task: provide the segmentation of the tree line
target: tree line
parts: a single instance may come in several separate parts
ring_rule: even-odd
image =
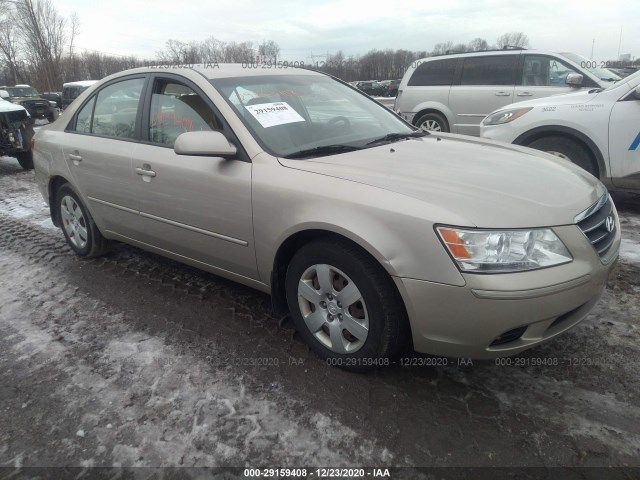
[[[153,58],[141,58],[134,56],[121,56],[78,48],[75,43],[80,30],[79,18],[74,14],[67,18],[57,11],[52,0],[0,0],[0,84],[30,84],[40,91],[59,91],[64,82],[101,78],[120,71],[141,66],[159,64],[240,63],[255,62],[257,57],[277,62],[280,58],[281,50],[278,44],[270,39],[257,44],[249,41],[222,41],[212,36],[203,40],[186,42],[170,38]],[[466,43],[443,42],[435,44],[432,50],[413,51],[402,49],[371,50],[365,54],[347,56],[341,51],[299,60],[306,65],[336,76],[346,81],[374,79],[380,80],[401,78],[409,66],[418,59],[450,52],[470,52],[509,47],[526,48],[531,46],[528,37],[521,32],[511,32],[500,35],[492,45],[486,39],[476,38]]]

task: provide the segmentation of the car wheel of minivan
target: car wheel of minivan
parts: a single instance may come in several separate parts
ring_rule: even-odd
[[[375,260],[358,248],[339,241],[323,240],[307,244],[294,255],[287,269],[285,286],[287,301],[296,329],[307,344],[328,363],[352,371],[366,371],[380,365],[387,365],[407,342],[407,321],[404,306],[389,275]]]
[[[449,128],[447,123],[443,116],[435,113],[427,113],[418,119],[415,124],[420,129],[428,131],[445,132],[449,132]]]
[[[16,155],[18,162],[22,168],[26,170],[30,170],[34,168],[33,159],[33,155],[31,151],[26,152],[18,152]]]
[[[90,258],[102,255],[108,251],[109,243],[101,234],[87,209],[69,184],[64,184],[59,188],[56,198],[56,203],[57,213],[66,241],[75,253],[82,257]]]
[[[547,153],[551,154],[570,161],[598,178],[599,176],[597,164],[588,150],[579,143],[569,138],[558,136],[550,136],[541,138],[530,143],[528,147],[543,151]]]

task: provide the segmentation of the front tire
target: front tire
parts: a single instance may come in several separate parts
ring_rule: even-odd
[[[355,246],[335,240],[318,240],[303,246],[293,257],[288,267],[285,285],[287,301],[296,329],[309,347],[330,364],[352,371],[364,372],[380,365],[388,365],[393,357],[406,346],[408,337],[408,323],[404,306],[390,277],[374,259]]]
[[[448,124],[446,120],[442,115],[435,113],[428,113],[423,115],[416,121],[415,125],[419,128],[426,131],[443,132],[449,132],[449,128]]]
[[[570,161],[596,177],[599,178],[599,170],[596,163],[591,154],[583,145],[569,138],[560,136],[549,136],[541,138],[530,143],[528,147],[543,151]]]
[[[34,168],[33,155],[31,151],[25,152],[18,152],[16,155],[18,162],[24,170],[30,170]]]
[[[66,240],[68,244],[75,253],[81,257],[90,258],[102,255],[109,250],[109,243],[102,235],[99,230],[89,212],[76,193],[69,184],[64,184],[59,188],[56,198],[56,204],[57,214]]]

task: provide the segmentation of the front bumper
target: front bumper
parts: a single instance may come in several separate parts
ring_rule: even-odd
[[[393,277],[404,300],[411,324],[414,348],[418,352],[443,356],[485,359],[515,354],[544,342],[569,329],[585,318],[599,300],[616,259],[620,243],[620,229],[618,224],[615,240],[606,259],[601,259],[576,225],[553,227],[556,233],[569,248],[575,259],[569,264],[528,272],[490,275],[464,274],[466,285],[460,287],[406,278]]]
[[[482,124],[480,126],[480,137],[492,140],[499,141],[510,144],[514,142],[521,132],[519,129],[514,128],[513,123],[507,123],[505,124],[486,126]]]

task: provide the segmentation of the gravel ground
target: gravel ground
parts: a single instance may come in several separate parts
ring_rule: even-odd
[[[41,466],[92,467],[99,466],[156,467],[245,466],[550,467],[640,466],[639,324],[640,312],[640,200],[636,197],[617,198],[624,238],[620,260],[601,302],[584,322],[554,341],[513,358],[510,367],[490,361],[459,365],[453,359],[444,367],[392,367],[359,376],[326,366],[295,336],[290,321],[273,317],[267,295],[132,247],[118,244],[111,255],[90,261],[78,259],[65,244],[62,233],[51,224],[46,207],[35,187],[33,172],[24,172],[13,159],[1,158],[0,165],[0,466],[6,469]]]

